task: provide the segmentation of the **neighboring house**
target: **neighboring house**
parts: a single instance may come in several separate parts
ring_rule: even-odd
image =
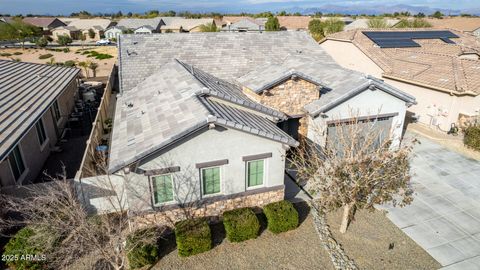
[[[105,30],[112,25],[111,21],[107,19],[78,19],[80,20],[75,20],[71,22],[68,24],[68,28],[80,31],[81,34],[85,35],[87,41],[92,40],[97,40],[101,39],[104,35]],[[89,34],[90,30],[92,30],[95,34],[93,38],[91,38]]]
[[[215,20],[207,18],[197,19],[186,19],[178,17],[170,17],[172,19],[163,20],[169,17],[162,17],[162,20],[165,24],[160,27],[160,31],[163,33],[170,32],[176,33],[185,32],[200,32],[200,26],[208,24],[215,24]]]
[[[67,123],[68,117],[74,106],[75,98],[78,93],[77,80],[79,73],[79,69],[57,66],[0,60],[0,98],[1,102],[0,119],[2,125],[0,134],[0,187],[25,184],[30,182],[38,176],[47,158],[59,139]]]
[[[164,24],[162,20],[162,18],[158,17],[157,18],[147,19],[130,19],[132,18],[121,19],[116,26],[120,28],[126,29],[131,31],[135,33],[147,34],[148,33],[156,33],[160,32],[160,27]]]
[[[57,17],[58,19],[67,25],[72,22],[78,20],[80,20],[80,18],[74,17]]]
[[[415,102],[414,98],[376,79],[339,67],[308,34],[301,32],[229,33],[217,33],[126,35],[120,39],[119,50],[120,91],[117,101],[108,160],[109,173],[125,177],[129,212],[138,215],[139,224],[145,218],[160,221],[165,214],[174,220],[179,218],[180,206],[193,201],[201,205],[195,214],[206,216],[217,216],[230,209],[240,207],[260,207],[269,202],[282,200],[284,196],[284,180],[285,158],[288,149],[299,145],[298,141],[307,138],[324,147],[335,130],[334,123],[351,121],[353,109],[364,122],[378,123],[385,135],[397,146],[401,137],[406,108]],[[314,132],[317,125],[324,129],[323,133]]]
[[[308,30],[308,27],[309,23],[312,19],[311,17],[307,16],[277,16],[281,29],[281,30],[294,31],[304,31]]]
[[[368,21],[371,19],[359,18],[361,19],[357,19],[349,24],[345,25],[344,30],[344,31],[358,29],[365,29],[369,28],[368,23]],[[388,27],[393,27],[398,23],[401,21],[397,19],[384,19]]]
[[[127,31],[128,30],[122,27],[115,26],[111,26],[104,33],[106,38],[110,39],[114,38],[118,40],[120,36],[121,35]]]
[[[244,19],[237,21],[238,22],[228,24],[221,29],[221,31],[234,32],[253,32],[264,31],[265,29],[265,23],[261,21],[259,21],[249,18],[244,18]]]
[[[445,29],[451,29],[464,32],[466,33],[470,33],[480,38],[480,18],[476,17],[475,18],[461,17],[452,17],[454,18],[434,19],[427,19],[428,22],[431,23],[434,28]]]
[[[320,21],[325,21],[331,19],[339,20],[343,22],[344,22],[345,26],[346,26],[354,22],[355,20],[353,18],[349,17],[338,17],[334,16],[336,17],[321,17]]]
[[[480,43],[474,36],[454,31],[408,30],[396,30],[356,30],[340,32],[328,36],[320,46],[327,52],[343,67],[363,72],[378,77],[383,77],[385,82],[403,91],[415,96],[418,104],[413,106],[409,110],[419,122],[445,132],[449,130],[452,124],[462,124],[469,118],[480,114],[480,63],[479,59]],[[393,33],[394,37],[385,37],[384,41],[374,41],[364,33]],[[429,36],[437,38],[425,38]]]
[[[57,18],[53,17],[24,17],[23,22],[36,26],[40,28],[44,31],[49,32],[55,28],[63,26],[66,26],[66,24]]]
[[[14,21],[14,17],[0,17],[0,23],[6,23],[8,24]]]
[[[52,36],[55,41],[57,41],[60,35],[61,36],[65,36],[65,35],[70,37],[74,40],[80,40],[81,38],[82,32],[78,29],[74,27],[66,26],[62,26],[52,30]]]

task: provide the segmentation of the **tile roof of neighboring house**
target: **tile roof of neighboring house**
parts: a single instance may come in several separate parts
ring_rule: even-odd
[[[40,27],[46,28],[47,27],[57,20],[58,20],[57,18],[53,17],[27,17],[23,19],[24,22],[35,26]],[[66,24],[62,22],[65,26]]]
[[[460,95],[465,94],[476,95],[480,94],[480,60],[463,59],[460,55],[472,53],[480,54],[480,41],[471,35],[455,31],[452,31],[461,38],[451,38],[456,44],[449,44],[440,40],[432,39],[420,39],[414,40],[422,47],[398,48],[380,48],[374,45],[373,41],[363,34],[363,30],[351,30],[333,34],[327,37],[327,39],[346,41],[353,43],[383,70],[383,76],[451,93]],[[422,29],[407,29],[401,30],[397,29],[393,30],[383,29],[382,31],[422,31]],[[368,31],[380,31],[380,30],[371,29]]]
[[[76,31],[81,31],[76,28],[71,26],[61,26],[59,27],[58,27],[52,30],[52,31],[61,30]]]
[[[182,18],[172,17],[173,19],[161,26],[162,31],[163,30],[177,30],[182,29],[186,31],[189,31],[196,27],[210,23],[214,23],[213,19],[206,18],[198,19],[186,19]]]
[[[70,27],[75,27],[76,29],[83,30],[87,30],[93,28],[101,30],[105,30],[106,29],[111,25],[111,21],[107,19],[81,19],[70,22],[68,25]]]
[[[369,19],[361,18],[362,19],[357,19],[349,24],[345,25],[344,30],[362,29],[366,29],[369,28],[368,23]],[[389,27],[391,27],[397,24],[397,23],[401,21],[397,19],[385,19],[385,21]]]
[[[157,29],[162,20],[162,18],[158,17],[157,18],[147,19],[138,19],[130,18],[122,19],[118,22],[117,27],[125,27],[123,28],[134,30],[139,28],[143,26],[147,26],[151,28],[148,29]]]
[[[457,18],[432,19],[427,19],[428,22],[431,23],[434,28],[452,29],[454,30],[468,32],[472,32],[476,30],[480,29],[480,18],[455,17]]]
[[[2,22],[9,23],[13,22],[14,18],[12,17],[0,17],[0,21]]]
[[[285,28],[287,30],[295,30],[308,29],[308,25],[312,18],[308,16],[277,16],[281,28]]]
[[[17,143],[37,121],[67,86],[77,77],[79,70],[75,68],[62,67],[58,66],[0,60],[0,160],[4,159]]]
[[[244,19],[253,19],[252,17],[244,16],[223,16],[222,19],[224,22],[229,23],[234,23]]]
[[[157,72],[147,78],[131,90],[123,93],[117,100],[109,162],[109,171],[114,172],[155,152],[160,150],[169,145],[196,131],[205,128],[211,123],[239,130],[294,146],[299,144],[277,127],[275,123],[255,113],[228,104],[237,104],[243,107],[244,103],[237,103],[236,98],[247,101],[247,97],[240,93],[239,89],[224,81],[217,82],[217,78],[209,74],[177,60],[172,59],[166,63],[159,65]],[[222,95],[213,95],[206,90],[222,92]],[[282,114],[270,109],[269,114]],[[253,111],[264,112],[260,109]]]
[[[243,19],[241,20],[227,25],[220,30],[225,31],[237,31],[241,30],[248,31],[260,31],[264,30],[264,24],[258,22],[250,19]]]

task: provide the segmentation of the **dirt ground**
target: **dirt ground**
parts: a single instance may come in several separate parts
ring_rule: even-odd
[[[171,239],[161,259],[152,269],[334,269],[327,253],[322,246],[313,226],[312,218],[309,214],[296,230],[277,235],[272,234],[265,229],[257,239],[234,244],[228,242],[225,238],[222,226],[215,226],[213,230],[215,246],[211,251],[186,258],[179,257]],[[337,233],[340,220],[341,211],[328,214],[328,222],[337,240],[344,248],[349,256],[354,259],[358,266],[362,269],[440,269],[440,264],[436,261],[386,218],[382,212],[378,211],[373,212],[363,211],[357,212],[356,218],[345,235]],[[308,211],[303,205],[301,211],[301,216],[305,216]],[[393,242],[393,249],[388,248]]]
[[[55,62],[64,62],[70,60],[78,62],[86,61],[90,61],[98,63],[97,76],[108,76],[112,67],[116,61],[117,55],[117,48],[112,46],[96,47],[90,47],[86,46],[83,48],[80,46],[69,46],[70,52],[67,53],[51,51],[44,49],[26,49],[16,48],[0,49],[0,53],[9,53],[13,55],[9,56],[0,56],[0,59],[5,60],[9,60],[18,59],[23,62],[28,62],[45,64],[50,62],[50,58],[46,59],[39,59],[39,56],[45,54],[52,54]],[[77,54],[74,53],[79,50],[97,51],[99,53],[105,53],[114,56],[114,58],[101,60],[93,58],[87,58],[87,55]],[[21,55],[14,55],[15,52],[21,52]],[[82,70],[82,74],[85,75],[84,70]],[[89,70],[90,76],[93,73]]]
[[[424,269],[438,269],[442,266],[436,261],[424,250],[406,235],[385,216],[384,212],[375,210],[374,212],[363,210],[357,211],[355,215],[355,219],[350,225],[346,233],[341,235],[338,231],[342,213],[341,210],[327,214],[327,219],[334,237],[342,246],[348,256],[354,259],[357,265],[362,269],[413,269],[417,270]]]

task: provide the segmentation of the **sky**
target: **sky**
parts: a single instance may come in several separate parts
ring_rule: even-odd
[[[414,6],[424,6],[432,8],[436,8],[462,10],[467,11],[471,9],[480,10],[480,0],[424,0],[422,1],[410,0],[304,0],[191,0],[171,1],[173,0],[0,0],[0,14],[25,14],[29,13],[36,14],[52,15],[69,14],[76,11],[85,10],[92,12],[110,13],[119,11],[126,12],[143,12],[154,9],[162,11],[172,10],[179,11],[208,12],[215,11],[225,13],[253,12],[270,11],[279,11],[284,9],[301,8],[321,7],[325,5],[335,5],[351,7],[356,5],[364,7],[367,6],[376,6],[380,5],[387,6],[402,4]]]

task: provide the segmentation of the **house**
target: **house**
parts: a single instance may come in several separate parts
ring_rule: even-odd
[[[25,184],[30,182],[40,174],[44,163],[60,138],[67,123],[68,117],[74,106],[75,98],[78,92],[77,81],[79,70],[75,68],[20,62],[0,60],[0,98],[1,102],[0,119],[1,124],[0,141],[0,187]]]
[[[163,33],[171,32],[173,33],[188,32],[200,32],[200,27],[203,25],[212,24],[216,25],[214,19],[207,18],[197,19],[188,19],[177,17],[162,17],[162,20],[165,24],[160,27],[160,31]]]
[[[147,19],[136,19],[128,18],[122,19],[117,23],[117,27],[129,30],[135,33],[139,33],[143,34],[150,33],[156,33],[160,32],[160,29],[161,25],[164,25],[162,18],[158,17],[157,18]]]
[[[63,26],[66,26],[66,24],[58,19],[59,18],[51,17],[25,17],[22,22],[36,26],[40,28],[44,31],[49,32],[55,28]]]
[[[114,39],[118,40],[121,34],[122,35],[125,31],[126,33],[127,29],[122,27],[114,26],[112,26],[108,28],[107,29],[104,34],[106,38],[111,39],[115,38]]]
[[[225,26],[221,29],[221,31],[234,32],[256,32],[260,31],[260,32],[265,30],[265,23],[261,21],[256,20],[249,18],[245,18],[234,23],[230,23]]]
[[[454,30],[472,34],[480,38],[480,18],[476,17],[471,18],[467,17],[449,17],[451,18],[435,19],[427,19],[428,22],[431,23],[434,28],[443,29],[452,29]]]
[[[298,146],[301,140],[307,138],[324,147],[332,134],[314,132],[317,124],[332,131],[332,123],[339,121],[349,122],[351,107],[367,122],[379,123],[394,145],[398,145],[406,109],[415,99],[375,78],[342,68],[305,32],[286,32],[240,33],[235,32],[178,34],[124,35],[119,44],[119,65],[120,91],[117,100],[108,160],[108,173],[125,178],[129,212],[137,216],[138,223],[153,219],[159,222],[165,215],[174,220],[178,219],[183,207],[192,201],[202,206],[194,209],[196,215],[217,216],[228,210],[238,207],[260,207],[267,203],[284,199],[285,157],[289,148]]]
[[[277,16],[277,18],[279,22],[281,30],[294,31],[304,31],[308,30],[308,27],[309,23],[312,19],[311,17],[307,16]]]
[[[362,18],[355,20],[349,24],[345,25],[344,30],[344,31],[358,29],[365,29],[369,28],[368,23],[370,19]],[[401,21],[397,19],[384,19],[388,27],[393,27],[398,23]]]
[[[61,34],[65,34],[69,35],[73,39],[79,39],[79,37],[75,36],[79,31],[80,35],[84,35],[87,41],[92,40],[97,40],[101,39],[104,35],[105,30],[112,25],[111,21],[107,19],[78,19],[80,20],[75,20],[69,23],[67,27],[63,27],[57,28],[52,31],[54,38],[59,36]],[[91,32],[92,34],[93,37],[91,37]]]
[[[0,17],[0,23],[8,23],[8,24],[14,21],[14,17]]]
[[[78,29],[74,27],[68,26],[60,26],[62,27],[58,27],[52,30],[52,34],[53,40],[57,41],[59,38],[59,36],[65,36],[65,35],[70,37],[74,40],[80,40],[81,38],[82,32]]]
[[[480,106],[480,63],[479,58],[480,48],[478,40],[472,35],[450,30],[389,30],[382,30],[367,29],[340,32],[328,36],[321,46],[328,53],[343,67],[367,73],[376,77],[381,77],[389,84],[416,97],[417,104],[409,108],[410,115],[421,123],[446,133],[451,128],[452,124],[461,125],[470,118],[479,114]]]

